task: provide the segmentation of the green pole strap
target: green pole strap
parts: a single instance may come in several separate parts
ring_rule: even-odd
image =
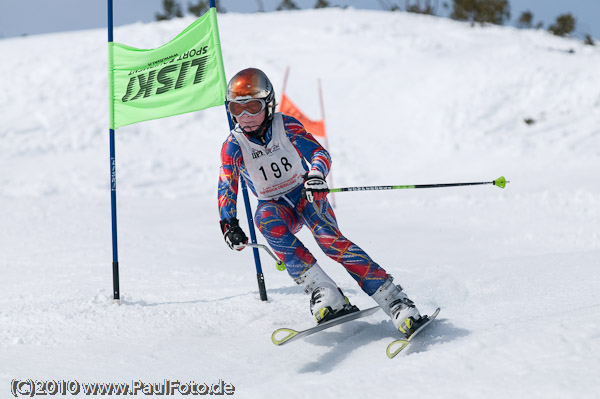
[[[371,191],[388,190],[407,189],[430,188],[452,187],[463,186],[482,185],[491,184],[504,189],[508,182],[503,175],[495,180],[490,182],[455,183],[432,184],[416,185],[399,185],[377,186],[359,186],[355,187],[333,188],[328,191],[333,193],[337,192],[360,191]]]

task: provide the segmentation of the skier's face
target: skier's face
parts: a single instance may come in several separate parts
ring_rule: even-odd
[[[257,130],[263,122],[265,118],[266,110],[263,111],[256,115],[250,115],[246,113],[236,118],[239,124],[245,131],[250,132]]]

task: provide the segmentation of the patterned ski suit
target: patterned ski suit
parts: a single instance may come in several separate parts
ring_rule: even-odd
[[[265,144],[244,134],[238,126],[232,131],[222,147],[220,176],[218,190],[218,203],[221,220],[237,217],[238,177],[243,176],[248,186],[259,199],[255,217],[256,225],[276,254],[286,265],[287,271],[292,278],[297,278],[316,263],[316,259],[295,235],[304,224],[310,229],[319,246],[328,257],[343,265],[350,275],[354,278],[366,294],[371,295],[384,283],[388,276],[385,270],[376,263],[359,247],[341,234],[334,213],[327,199],[311,203],[301,196],[303,185],[299,177],[309,170],[308,161],[311,170],[317,170],[327,177],[331,163],[329,154],[295,118],[277,113],[272,124],[267,130],[264,137]],[[289,187],[284,187],[280,181],[287,178],[284,172],[289,172]],[[294,158],[303,170],[293,172]]]

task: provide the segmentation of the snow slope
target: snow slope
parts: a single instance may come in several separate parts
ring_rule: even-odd
[[[286,66],[292,67],[287,92],[306,113],[318,119],[317,78],[322,80],[335,186],[491,181],[504,174],[511,182],[505,190],[490,186],[463,188],[338,194],[336,211],[342,230],[396,277],[424,313],[442,306],[440,317],[404,355],[389,361],[384,347],[396,336],[383,312],[280,348],[269,342],[272,330],[285,326],[303,328],[312,325],[306,295],[263,254],[262,258],[269,301],[259,301],[251,252],[232,253],[224,244],[219,230],[216,197],[220,145],[228,133],[223,107],[121,128],[117,133],[117,183],[122,306],[112,304],[106,30],[93,30],[1,40],[0,149],[0,283],[0,393],[7,398],[13,379],[74,380],[81,382],[160,382],[165,379],[213,383],[221,379],[234,385],[236,398],[380,398],[398,395],[407,398],[598,398],[596,377],[600,371],[600,237],[600,188],[597,181],[600,168],[600,51],[573,40],[553,37],[545,32],[499,27],[474,27],[445,19],[399,13],[331,9],[276,13],[218,15],[227,76],[250,65],[264,69],[280,92]],[[167,42],[193,21],[185,19],[116,28],[115,41],[150,49]],[[306,230],[299,235],[356,306],[374,305],[342,268],[321,253]]]

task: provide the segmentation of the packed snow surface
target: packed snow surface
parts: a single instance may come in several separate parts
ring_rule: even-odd
[[[101,382],[226,382],[235,387],[235,398],[597,398],[600,369],[600,72],[600,50],[571,39],[554,37],[543,31],[466,24],[438,18],[401,13],[330,9],[258,14],[220,14],[218,18],[227,77],[248,66],[262,68],[270,77],[280,98],[285,69],[291,67],[286,92],[310,117],[321,118],[317,81],[321,80],[334,186],[445,183],[491,181],[503,174],[510,182],[504,190],[491,185],[442,189],[337,193],[335,210],[342,231],[395,277],[424,314],[441,307],[440,317],[401,355],[390,361],[385,355],[386,345],[398,336],[383,311],[280,348],[271,344],[270,333],[280,327],[305,328],[313,325],[306,294],[262,252],[268,302],[259,299],[252,251],[231,252],[221,238],[216,200],[220,147],[229,132],[224,107],[123,127],[116,134],[119,253],[122,305],[113,304],[112,287],[106,30],[92,30],[0,40],[2,88],[0,96],[0,277],[0,396],[8,398],[14,380]],[[193,21],[187,18],[158,23],[137,24],[115,28],[115,41],[141,48],[155,48],[169,41]],[[306,229],[299,236],[354,304],[362,308],[374,305],[341,266],[324,256]],[[240,217],[247,233],[244,208],[240,199]]]

